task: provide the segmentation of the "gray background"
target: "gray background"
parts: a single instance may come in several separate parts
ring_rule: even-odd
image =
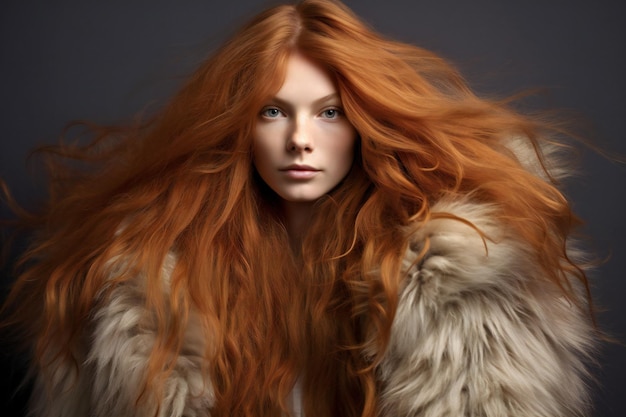
[[[63,126],[72,119],[86,119],[103,123],[123,122],[141,110],[158,108],[210,50],[253,14],[274,3],[262,0],[165,2],[161,1],[4,1],[0,9],[0,174],[23,204],[33,207],[42,193],[25,161],[29,150],[36,145],[55,142]],[[586,137],[611,155],[626,155],[626,29],[624,7],[620,1],[445,1],[353,1],[345,2],[378,31],[386,35],[431,49],[455,63],[479,93],[502,97],[534,87],[543,89],[534,99],[523,102],[526,109],[563,109],[582,124]],[[593,274],[594,296],[603,311],[599,317],[601,327],[621,341],[626,341],[626,309],[623,302],[626,249],[624,210],[626,167],[580,146],[580,174],[566,186],[577,213],[584,219],[590,247],[606,262]],[[596,389],[596,416],[626,416],[626,348],[618,344],[605,346],[599,360],[601,367],[597,372],[601,388]],[[8,390],[15,387],[20,373],[19,359],[7,353],[3,358],[0,415],[17,415],[23,396],[10,400]],[[4,273],[3,286],[11,279]]]

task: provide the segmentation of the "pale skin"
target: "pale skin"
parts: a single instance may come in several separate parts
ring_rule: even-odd
[[[254,164],[260,176],[273,191],[280,197],[285,215],[285,223],[292,245],[297,244],[304,232],[315,202],[339,184],[348,173],[353,164],[357,132],[344,115],[340,98],[334,82],[324,70],[299,52],[294,52],[289,56],[284,83],[280,89],[260,110],[253,137],[254,155]]]

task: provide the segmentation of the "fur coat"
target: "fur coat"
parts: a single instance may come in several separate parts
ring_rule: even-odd
[[[431,211],[450,213],[468,220],[491,238],[485,242],[476,231],[464,223],[449,219],[433,219],[413,236],[403,261],[406,278],[392,329],[391,341],[377,372],[381,381],[381,415],[385,417],[415,416],[426,417],[558,417],[587,415],[586,364],[589,360],[594,332],[588,318],[581,310],[563,297],[561,291],[542,277],[533,255],[526,244],[493,220],[492,207],[467,200],[438,201]],[[75,366],[55,361],[46,375],[37,376],[31,404],[31,416],[68,417],[153,416],[157,408],[148,400],[144,409],[136,410],[132,407],[140,392],[144,367],[155,337],[155,329],[146,321],[147,313],[144,309],[142,284],[138,281],[125,283],[114,291],[109,303],[96,312],[91,339],[84,344],[90,348],[75,355],[83,359],[77,376]],[[192,320],[182,352],[167,383],[159,417],[206,416],[213,401],[211,385],[200,372],[203,348],[202,329]],[[429,242],[427,254],[419,263],[414,263],[427,238]],[[44,393],[43,379],[50,381],[52,392]],[[165,270],[171,270],[174,260],[170,258]]]

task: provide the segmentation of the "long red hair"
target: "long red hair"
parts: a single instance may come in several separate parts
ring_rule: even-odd
[[[177,358],[190,315],[198,315],[207,333],[206,369],[215,387],[216,403],[211,415],[280,415],[286,408],[285,400],[298,377],[302,377],[306,415],[375,416],[377,411],[375,367],[386,346],[402,280],[400,266],[408,232],[432,218],[431,205],[444,195],[468,195],[497,207],[500,220],[531,246],[550,280],[575,299],[567,277],[573,274],[586,285],[585,275],[566,255],[566,239],[575,220],[565,199],[552,182],[528,172],[502,142],[507,137],[522,137],[539,152],[539,139],[550,127],[512,111],[504,104],[476,97],[451,65],[426,50],[381,38],[338,2],[311,0],[293,6],[278,6],[257,16],[201,66],[166,108],[147,123],[124,128],[90,128],[95,137],[90,147],[80,148],[66,146],[50,148],[50,199],[40,213],[23,216],[21,222],[36,231],[6,306],[11,314],[5,324],[17,325],[35,345],[35,363],[45,368],[50,346],[62,347],[53,353],[70,359],[95,310],[116,286],[140,274],[146,277],[146,304],[158,320],[158,336],[147,366],[145,389],[158,393]],[[344,182],[320,201],[300,250],[293,254],[273,193],[258,179],[251,161],[251,133],[263,103],[281,87],[287,56],[296,49],[324,67],[335,80],[346,115],[360,136],[354,167]],[[166,289],[161,270],[167,254],[175,254],[177,261]],[[86,162],[81,170],[58,156]],[[372,358],[363,354],[363,349],[379,353]]]

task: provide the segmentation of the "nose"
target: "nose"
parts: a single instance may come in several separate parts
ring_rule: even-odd
[[[290,152],[312,152],[314,148],[313,146],[312,133],[308,121],[300,117],[295,120],[287,141],[287,150]]]

